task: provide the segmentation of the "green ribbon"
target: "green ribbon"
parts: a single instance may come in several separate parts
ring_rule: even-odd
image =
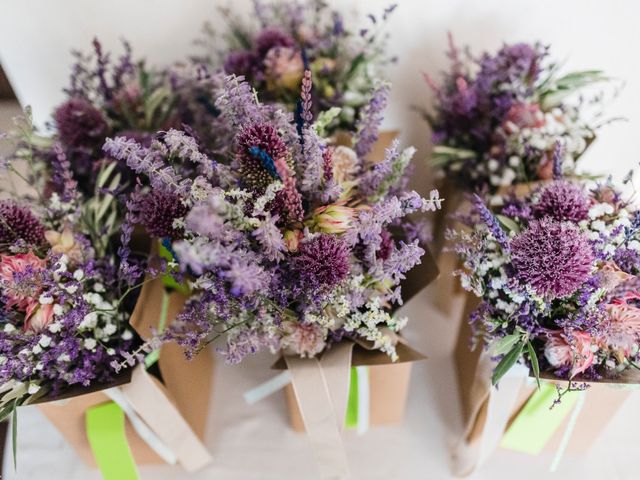
[[[96,462],[104,480],[139,480],[138,471],[127,440],[125,430],[125,415],[121,408],[114,402],[108,402],[89,408],[86,412],[86,432]]]
[[[504,435],[501,442],[501,447],[532,455],[539,454],[573,409],[579,397],[579,391],[570,391],[564,394],[561,402],[550,409],[557,395],[557,390],[555,384],[550,382],[543,382],[540,388],[533,393]]]
[[[358,378],[356,370],[356,367],[351,367],[350,376],[350,383],[348,400],[347,409],[345,417],[345,428],[349,429],[353,429],[357,428],[358,422]]]

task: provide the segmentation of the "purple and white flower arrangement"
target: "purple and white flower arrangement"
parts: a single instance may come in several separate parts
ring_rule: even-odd
[[[413,212],[434,210],[441,205],[436,190],[428,201],[406,187],[406,174],[414,149],[400,150],[397,141],[387,150],[384,160],[375,164],[365,159],[376,139],[379,93],[362,109],[353,146],[332,146],[324,135],[326,116],[320,115],[314,120],[312,109],[310,72],[303,75],[301,121],[296,122],[292,113],[259,103],[250,84],[237,77],[229,75],[215,104],[221,118],[236,134],[226,162],[215,162],[199,151],[193,138],[179,130],[162,131],[148,147],[124,136],[107,140],[104,151],[146,178],[133,200],[127,228],[140,223],[172,253],[175,280],[191,288],[191,298],[166,335],[176,339],[194,353],[204,344],[222,336],[225,340],[219,350],[231,364],[265,347],[311,358],[342,339],[362,339],[395,359],[393,333],[402,329],[406,321],[391,314],[393,305],[402,303],[400,284],[406,272],[419,262],[424,253],[416,227],[406,217]],[[188,161],[197,166],[198,175],[187,177],[174,168],[176,161]]]
[[[639,288],[640,260],[640,210],[622,199],[621,195],[609,182],[596,185],[590,189],[565,179],[558,179],[538,187],[524,198],[506,197],[504,204],[493,214],[477,195],[474,200],[472,211],[466,218],[468,231],[448,232],[464,265],[459,273],[463,287],[481,298],[479,306],[469,319],[477,336],[500,361],[493,372],[494,384],[516,362],[526,362],[537,377],[541,371],[566,379],[581,378],[591,380],[615,377],[630,368],[637,368],[640,343],[640,292]]]
[[[300,87],[305,70],[311,70],[314,81],[314,112],[327,111],[334,117],[328,126],[332,132],[337,129],[352,132],[360,110],[367,104],[369,94],[384,65],[394,61],[386,51],[387,35],[383,28],[396,5],[390,5],[380,16],[368,15],[364,26],[359,30],[351,29],[340,12],[332,9],[322,0],[253,1],[254,10],[250,16],[256,20],[253,24],[229,9],[220,9],[229,26],[228,31],[219,34],[209,29],[209,41],[204,41],[207,51],[202,61],[216,69],[223,69],[225,74],[243,76],[258,93],[263,102],[280,104],[293,112],[302,107],[298,103]],[[220,48],[221,39],[225,46]]]
[[[560,142],[565,146],[560,164],[563,174],[574,173],[575,163],[594,139],[598,126],[597,118],[602,98],[596,95],[589,102],[580,94],[585,87],[606,79],[600,71],[582,71],[559,74],[559,66],[549,59],[549,48],[537,43],[504,44],[496,53],[485,53],[475,58],[468,50],[460,51],[450,38],[449,58],[452,64],[439,83],[427,75],[427,81],[435,95],[435,108],[426,115],[432,130],[433,151],[432,158],[434,166],[442,176],[468,191],[493,193],[503,187],[553,178],[553,154],[556,143]]]
[[[37,149],[45,140],[34,133],[28,119],[18,124],[17,151],[3,162],[3,174],[24,180],[32,188],[0,200],[0,416],[4,417],[15,411],[16,406],[30,403],[43,396],[54,398],[72,388],[101,385],[115,380],[116,372],[109,363],[136,347],[137,338],[128,325],[138,285],[133,284],[130,274],[120,268],[116,233],[120,209],[116,197],[118,175],[114,175],[115,163],[104,163],[96,173],[94,190],[92,195],[81,192],[70,161],[59,142],[53,142],[49,156]]]

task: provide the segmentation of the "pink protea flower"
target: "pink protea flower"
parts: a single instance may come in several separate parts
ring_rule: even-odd
[[[333,177],[336,182],[341,185],[347,182],[354,180],[359,172],[360,167],[359,160],[355,151],[349,147],[343,146],[337,146],[333,151],[332,159]]]
[[[62,233],[56,231],[50,230],[45,231],[45,237],[47,241],[51,246],[51,251],[55,254],[63,254],[67,256],[71,262],[75,264],[81,262],[83,258],[83,247],[76,240],[73,232],[70,228],[65,228]]]
[[[35,276],[46,267],[46,262],[38,257],[31,251],[25,254],[9,255],[0,255],[0,281],[7,308],[16,307],[18,310],[25,311],[30,307],[37,298],[40,292],[40,287]],[[28,274],[28,278],[20,278],[22,274]]]
[[[285,334],[281,344],[285,354],[294,355],[311,358],[323,351],[326,345],[326,331],[319,325],[312,323],[305,323],[299,322],[287,321],[282,324]]]
[[[564,334],[552,334],[545,345],[544,354],[550,365],[556,368],[571,366],[571,378],[587,370],[593,363],[595,357],[591,347],[594,343],[592,336],[586,332],[578,331],[573,331],[570,337]]]
[[[620,269],[616,263],[612,262],[605,262],[600,269],[600,275],[601,287],[610,292],[612,291],[622,284],[635,277],[627,273]]]
[[[606,340],[609,347],[616,351],[620,360],[629,356],[640,335],[640,309],[635,303],[640,300],[640,294],[637,292],[628,292],[622,297],[613,300],[605,307],[611,321],[606,336]]]
[[[512,105],[506,115],[504,125],[505,130],[510,133],[525,128],[541,128],[545,123],[544,116],[538,104],[524,103],[517,103]]]
[[[52,322],[54,313],[53,312],[53,304],[41,304],[37,303],[28,309],[24,325],[24,332],[37,333],[43,330]]]
[[[298,250],[299,244],[303,237],[303,234],[301,230],[286,230],[283,235],[285,244],[287,251],[292,252],[297,252]]]
[[[355,209],[344,205],[345,202],[339,202],[334,204],[319,207],[312,213],[312,223],[318,230],[325,233],[338,234],[346,232],[350,229],[356,213]]]

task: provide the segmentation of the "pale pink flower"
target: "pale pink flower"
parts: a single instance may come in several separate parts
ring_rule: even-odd
[[[354,150],[348,147],[340,145],[333,150],[332,161],[333,178],[337,183],[341,185],[347,182],[353,181],[359,173],[359,161],[357,155]]]
[[[83,258],[83,250],[81,245],[76,242],[73,231],[69,228],[65,228],[62,233],[51,230],[45,231],[45,238],[51,246],[51,251],[55,254],[63,254],[67,256],[72,263],[80,263]]]
[[[15,306],[18,310],[25,311],[40,293],[40,287],[35,279],[31,279],[26,285],[24,281],[18,283],[14,276],[30,269],[34,273],[43,270],[46,266],[45,260],[39,258],[30,251],[26,254],[8,255],[0,255],[0,283],[2,283],[3,291],[6,301],[6,307],[10,308]]]
[[[625,358],[629,356],[640,335],[640,309],[631,301],[640,300],[640,295],[636,292],[629,292],[622,297],[614,300],[605,307],[611,321],[609,328],[606,334],[606,339],[608,346],[616,352],[619,357]]]
[[[283,336],[282,345],[285,354],[311,358],[323,351],[326,345],[326,330],[317,324],[287,321],[282,324],[285,335]]]
[[[38,333],[48,326],[52,322],[53,316],[53,304],[34,304],[35,308],[27,312],[27,314],[24,325],[24,332]]]
[[[563,334],[555,334],[550,336],[545,346],[544,354],[546,358],[552,366],[557,368],[571,366],[571,376],[572,378],[590,367],[593,363],[595,357],[591,348],[593,341],[591,335],[585,332],[577,331],[573,331],[570,338]]]
[[[601,287],[608,291],[612,291],[620,285],[633,277],[633,276],[623,271],[613,262],[605,262],[601,268]]]
[[[544,116],[538,104],[522,103],[517,103],[512,105],[506,115],[504,125],[505,130],[510,133],[526,128],[541,128],[545,123]]]
[[[344,201],[316,208],[312,215],[312,222],[316,229],[325,233],[338,234],[346,232],[350,229],[356,213],[355,209],[344,205]]]
[[[273,47],[267,54],[264,60],[265,72],[271,87],[279,88],[285,88],[291,90],[298,90],[304,73],[304,66],[301,53],[297,50],[289,47]]]

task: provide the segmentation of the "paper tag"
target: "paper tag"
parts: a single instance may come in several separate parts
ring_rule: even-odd
[[[138,471],[127,440],[125,430],[125,416],[123,411],[115,402],[108,402],[89,408],[86,412],[86,425],[87,437],[97,464],[100,470],[104,480],[139,480]]]

